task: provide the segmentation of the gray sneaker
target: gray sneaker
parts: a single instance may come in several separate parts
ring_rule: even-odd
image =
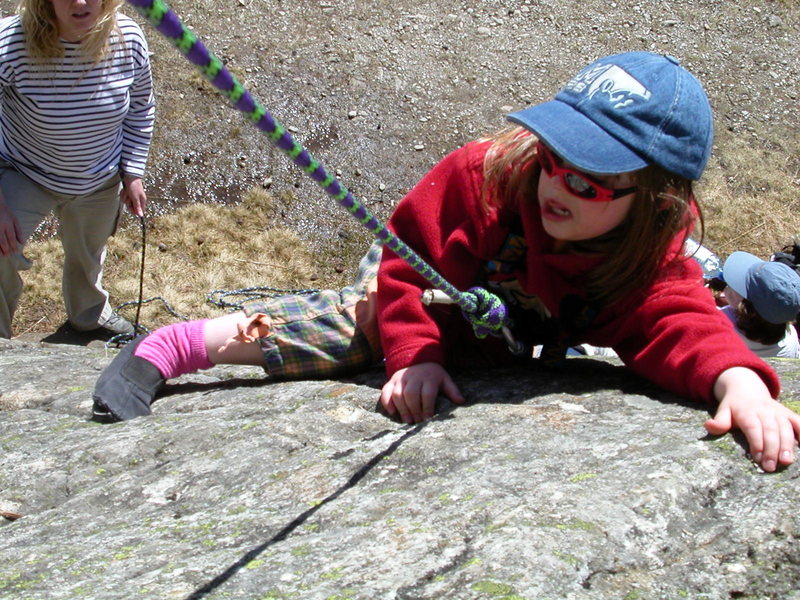
[[[133,324],[115,312],[112,312],[111,316],[99,327],[115,335],[119,335],[124,334],[131,335],[135,333],[135,329]]]

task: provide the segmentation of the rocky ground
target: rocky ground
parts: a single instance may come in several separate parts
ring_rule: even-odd
[[[799,599],[800,477],[797,464],[768,476],[751,465],[739,436],[707,437],[702,425],[708,414],[701,406],[687,404],[638,379],[613,362],[572,358],[560,373],[527,368],[455,374],[469,402],[457,408],[442,401],[437,418],[416,426],[402,426],[375,410],[383,374],[379,369],[353,379],[268,384],[258,368],[222,367],[170,382],[150,416],[108,426],[89,422],[93,381],[111,358],[99,348],[0,341],[0,510],[22,516],[0,519],[0,599],[9,600],[144,598],[276,600],[539,600]],[[796,361],[773,361],[785,384],[782,400],[800,405],[800,376]]]

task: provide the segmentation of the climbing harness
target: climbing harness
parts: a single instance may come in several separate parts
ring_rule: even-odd
[[[272,143],[319,185],[379,240],[401,258],[435,288],[441,291],[459,308],[472,325],[478,337],[485,337],[488,333],[504,335],[511,352],[518,355],[526,352],[524,345],[515,341],[510,331],[512,324],[506,307],[498,297],[481,288],[470,288],[466,293],[454,287],[412,249],[389,230],[332,175],[253,97],[224,65],[182,22],[172,9],[162,0],[126,0],[184,55],[204,76],[216,88],[261,131],[266,134]]]

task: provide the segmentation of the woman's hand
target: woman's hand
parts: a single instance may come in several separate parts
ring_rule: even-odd
[[[719,403],[715,417],[705,422],[705,428],[713,435],[721,435],[735,428],[741,429],[747,439],[752,459],[766,471],[771,472],[776,470],[778,464],[787,465],[794,461],[794,452],[795,440],[800,438],[800,416],[772,398],[760,377],[752,370],[742,367],[734,367],[723,372],[716,381],[714,391]]]
[[[141,178],[127,175],[123,177],[123,187],[120,193],[120,200],[126,205],[130,212],[136,216],[140,217],[144,217],[144,211],[146,207],[147,199]]]
[[[7,207],[0,196],[0,256],[9,256],[15,253],[23,244],[21,228],[18,220],[14,213]]]
[[[404,423],[417,423],[434,416],[435,401],[440,389],[452,402],[460,404],[465,401],[460,391],[442,365],[435,363],[429,362],[415,365],[395,372],[386,384],[382,388],[380,400],[386,411],[391,415],[399,414]]]

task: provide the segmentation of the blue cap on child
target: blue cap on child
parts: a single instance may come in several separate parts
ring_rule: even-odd
[[[800,275],[787,265],[777,262],[765,261],[747,252],[738,251],[731,254],[725,262],[723,268],[724,281],[737,293],[751,302],[760,316],[768,322],[778,324],[795,320],[800,310]]]
[[[561,89],[553,100],[507,115],[508,119],[532,131],[560,156],[580,170],[598,174],[615,174],[633,171],[655,164],[690,180],[697,180],[703,172],[711,151],[713,135],[712,115],[708,99],[699,81],[672,57],[646,52],[630,52],[605,57],[584,68]]]

